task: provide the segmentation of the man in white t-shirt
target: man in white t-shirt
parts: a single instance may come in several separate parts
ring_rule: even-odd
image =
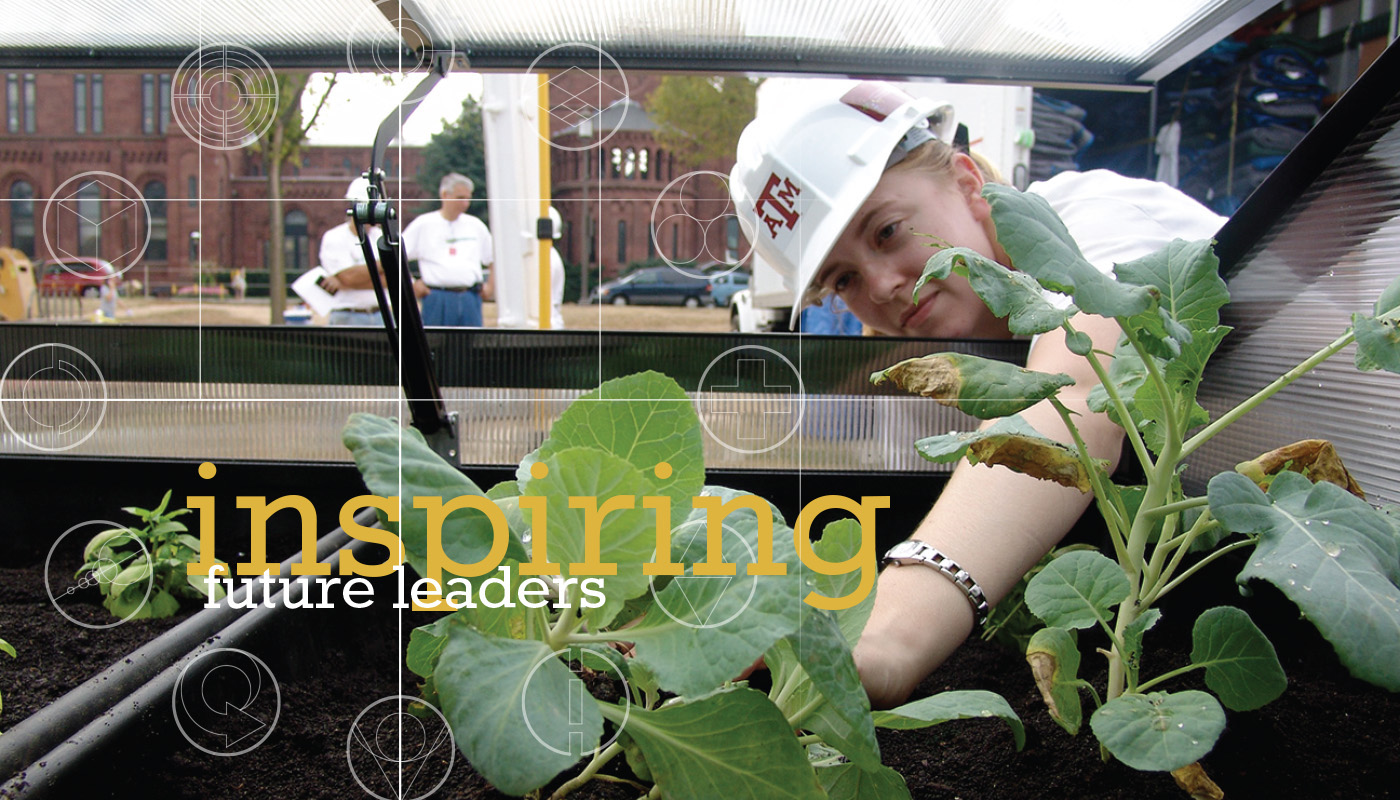
[[[332,325],[365,325],[382,326],[382,320],[368,267],[352,221],[347,221],[329,230],[322,236],[319,253],[320,266],[330,277],[321,281],[321,286],[334,295],[329,321]],[[367,200],[368,180],[358,177],[346,190],[345,200]],[[377,248],[382,233],[375,227],[370,229],[371,246]]]
[[[465,212],[471,200],[474,186],[470,178],[451,172],[441,180],[439,191],[442,206],[440,210],[416,218],[402,233],[405,259],[418,261],[421,283],[428,291],[423,300],[423,324],[429,326],[482,327],[482,301],[493,299],[494,289],[492,280],[484,277],[484,267],[494,262],[490,231],[481,220]]]

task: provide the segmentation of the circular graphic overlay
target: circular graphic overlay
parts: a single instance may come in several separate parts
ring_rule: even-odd
[[[352,777],[370,795],[381,800],[417,800],[433,795],[449,776],[455,759],[456,747],[450,726],[438,708],[406,695],[395,695],[379,699],[362,710],[350,726],[346,746],[347,758]]]
[[[280,687],[266,663],[252,653],[236,648],[213,648],[196,655],[181,671],[172,694],[172,708],[177,727],[190,744],[210,755],[230,757],[250,752],[264,742],[275,729],[280,713]]]
[[[436,51],[416,20],[404,12],[397,0],[377,0],[373,4],[364,6],[352,22],[346,37],[346,54],[348,71],[352,73],[405,74],[427,71]],[[450,29],[432,10],[420,4],[415,7],[414,12],[423,15],[429,30],[444,31]]]
[[[751,603],[756,591],[758,576],[746,574],[746,565],[757,561],[757,555],[753,547],[734,528],[722,523],[722,547],[725,561],[736,565],[736,574],[732,576],[700,576],[689,573],[673,577],[659,593],[653,575],[649,587],[656,606],[677,623],[696,629],[718,628],[737,618]],[[706,559],[706,520],[702,518],[684,523],[672,530],[673,542],[684,538],[687,545],[678,552],[673,549],[671,556],[674,563],[693,565]],[[746,582],[749,589],[731,593],[731,585],[737,582]],[[748,558],[735,558],[741,551],[733,546],[736,541]],[[733,602],[738,595],[743,595],[742,602]]]
[[[805,406],[805,387],[797,368],[783,354],[762,345],[742,345],[725,351],[711,361],[702,373],[696,395],[700,421],[706,432],[718,443],[734,452],[746,454],[759,454],[775,449],[789,440],[801,424]]]
[[[551,138],[545,142],[556,149],[568,151],[585,151],[602,146],[618,131],[626,120],[630,90],[626,75],[611,55],[595,45],[578,42],[567,42],[549,48],[536,57],[526,72],[530,74],[547,71],[549,75],[549,106],[538,111],[548,116]],[[568,129],[575,129],[584,144],[577,146],[562,145],[552,140],[552,136]],[[551,63],[545,68],[538,65],[548,57]]]
[[[92,520],[71,527],[55,540],[45,559],[44,574],[46,593],[57,611],[68,620],[81,627],[97,630],[115,627],[131,619],[149,599],[154,583],[153,573],[122,575],[127,568],[143,561],[149,562],[150,551],[130,527],[106,520]],[[105,608],[92,606],[93,594],[84,590],[96,591],[102,580],[113,584],[113,590],[126,590],[133,586],[141,587],[141,604],[133,606],[124,616],[111,620],[112,614]],[[74,576],[73,563],[84,564],[82,553],[87,543],[99,533],[114,532],[93,554],[92,566]],[[70,535],[76,535],[68,547],[60,548]]]
[[[527,674],[521,693],[522,716],[531,735],[540,745],[557,754],[577,758],[596,753],[609,746],[616,740],[630,717],[631,704],[629,683],[619,668],[609,660],[600,656],[595,660],[600,663],[622,683],[620,693],[624,709],[623,719],[610,736],[589,751],[582,748],[583,733],[579,728],[582,724],[584,704],[595,702],[580,679],[579,692],[569,691],[570,708],[564,709],[549,707],[553,715],[549,720],[532,720],[529,711],[532,685],[540,675],[541,668],[561,655],[567,656],[566,663],[581,659],[581,648],[571,647],[554,651],[536,662]],[[545,741],[544,734],[550,735],[554,741]]]
[[[33,449],[48,452],[64,451],[80,445],[95,433],[105,416],[107,393],[105,379],[93,360],[75,346],[58,343],[31,346],[10,361],[0,379],[0,418],[8,432]]]
[[[88,171],[70,177],[52,193],[44,206],[41,229],[44,242],[66,272],[89,283],[85,288],[91,293],[97,292],[100,280],[89,267],[95,259],[89,254],[106,253],[104,274],[121,275],[139,263],[146,253],[152,234],[152,225],[149,205],[142,192],[132,182],[121,176],[107,171]]]
[[[654,251],[676,271],[694,277],[717,277],[731,273],[750,259],[751,245],[735,259],[728,259],[731,220],[735,219],[742,242],[752,242],[754,238],[751,224],[735,212],[729,192],[729,176],[715,171],[700,170],[687,173],[672,180],[654,200],[650,222]],[[662,244],[663,240],[689,243],[682,250],[668,257]]]
[[[203,46],[187,56],[175,73],[171,90],[171,108],[176,121],[188,137],[204,147],[219,150],[236,150],[252,144],[270,128],[278,112],[280,97],[275,75],[269,64],[259,53],[242,45],[224,42]]]

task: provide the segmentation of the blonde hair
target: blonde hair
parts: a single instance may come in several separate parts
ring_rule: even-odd
[[[983,156],[975,152],[960,150],[943,141],[931,140],[915,148],[903,159],[886,169],[886,174],[899,171],[922,170],[939,179],[949,178],[952,174],[952,159],[957,153],[964,152],[971,157],[986,182],[1001,184],[1008,183],[995,166]],[[805,291],[802,300],[803,306],[816,305],[832,292],[819,285],[811,285]]]

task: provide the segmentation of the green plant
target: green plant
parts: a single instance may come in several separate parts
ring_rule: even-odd
[[[5,640],[0,638],[0,652],[6,653],[12,658],[17,657],[16,649]],[[3,711],[3,698],[0,696],[0,711]]]
[[[179,609],[179,598],[219,600],[224,596],[224,589],[217,581],[188,573],[187,565],[200,561],[200,540],[187,533],[186,525],[174,519],[189,512],[189,508],[166,511],[172,493],[168,491],[154,510],[126,506],[123,510],[138,517],[144,524],[139,528],[116,528],[97,533],[84,547],[84,563],[74,577],[90,576],[97,584],[104,598],[103,605],[115,616],[125,619],[161,618],[174,615]]]
[[[473,603],[412,632],[406,666],[424,678],[423,699],[442,710],[469,762],[499,790],[516,795],[536,792],[586,755],[583,772],[559,785],[551,797],[562,797],[590,779],[620,780],[599,770],[623,755],[643,793],[674,798],[908,798],[902,777],[881,765],[874,726],[913,728],[959,718],[998,716],[1012,727],[1018,748],[1025,737],[1019,720],[1002,698],[988,692],[949,692],[872,715],[850,651],[870,611],[874,555],[854,520],[831,522],[812,548],[838,575],[802,569],[792,530],[768,502],[704,482],[701,427],[691,401],[674,381],[652,371],[610,381],[575,401],[553,426],[547,440],[521,463],[516,478],[485,493],[509,524],[503,555],[490,556],[495,538],[484,513],[453,513],[430,535],[426,512],[413,497],[483,502],[482,491],[430,451],[418,433],[385,419],[357,413],[343,435],[371,492],[400,498],[398,522],[384,521],[399,536],[411,567],[427,576],[430,549],[439,546],[460,564],[483,563],[491,577],[454,592]],[[690,508],[710,501],[744,506],[723,519],[722,560],[738,566],[734,577],[696,575],[696,565],[707,551],[707,510]],[[561,573],[536,585],[555,593],[550,606],[503,605],[502,590],[524,597],[532,566],[541,546]],[[592,698],[579,675],[599,670],[625,682],[617,702]],[[761,655],[774,678],[767,694],[736,678]],[[865,598],[838,612],[822,611],[803,601],[811,592],[830,598]],[[586,532],[589,506],[606,509],[593,553]],[[596,587],[587,584],[584,561],[616,566]],[[785,574],[750,576],[745,564],[785,564]],[[690,565],[679,575],[647,575],[647,564]],[[654,554],[665,531],[674,562]],[[623,658],[614,646],[625,641],[634,655]]]
[[[1008,318],[1012,333],[1029,335],[1064,328],[1071,351],[1087,359],[1101,382],[1088,403],[1122,425],[1147,478],[1144,486],[1117,486],[1087,452],[1069,411],[1055,396],[1071,379],[954,353],[905,361],[871,377],[877,383],[885,379],[995,423],[971,433],[955,433],[919,440],[915,447],[931,461],[999,464],[1092,493],[1105,519],[1116,561],[1096,552],[1062,553],[1028,581],[1025,604],[1048,626],[1032,635],[1027,655],[1051,715],[1072,734],[1082,722],[1079,690],[1088,688],[1096,706],[1089,723],[1107,753],[1140,770],[1178,770],[1210,752],[1226,721],[1220,704],[1237,711],[1258,708],[1282,694],[1287,682],[1272,645],[1244,612],[1231,606],[1209,609],[1195,621],[1190,665],[1150,678],[1140,674],[1145,636],[1162,615],[1155,605],[1202,568],[1234,552],[1254,548],[1237,580],[1265,579],[1289,597],[1331,643],[1352,674],[1395,692],[1400,689],[1400,589],[1400,532],[1393,511],[1376,508],[1326,479],[1318,444],[1306,444],[1211,478],[1205,496],[1185,496],[1179,477],[1188,457],[1232,422],[1354,341],[1357,368],[1400,372],[1400,279],[1386,288],[1370,315],[1356,314],[1347,333],[1214,421],[1195,400],[1207,360],[1228,331],[1217,317],[1229,297],[1209,242],[1174,242],[1155,254],[1115,267],[1116,281],[1086,262],[1055,213],[1039,197],[988,185],[997,236],[1016,269],[1012,271],[967,249],[943,248],[930,259],[921,282],[955,273],[966,277],[995,314]],[[1077,308],[1056,309],[1043,298],[1042,287],[1072,295],[1079,310],[1115,319],[1123,331],[1110,364],[1069,321]],[[1108,637],[1109,676],[1103,696],[1078,676],[1077,630],[1098,626]],[[1039,435],[1016,415],[1048,398],[1076,440],[1071,447]],[[1195,690],[1163,692],[1164,682],[1200,669],[1209,693]]]

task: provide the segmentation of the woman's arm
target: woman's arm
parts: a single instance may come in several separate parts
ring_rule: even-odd
[[[912,538],[923,540],[955,560],[980,583],[990,603],[997,603],[1033,565],[1062,538],[1092,501],[1091,495],[999,467],[976,466],[961,462]],[[917,565],[884,570],[879,578],[873,612],[854,654],[866,690],[876,708],[901,703],[921,680],[946,659],[967,637],[975,621],[967,598],[955,584],[933,569]],[[1086,361],[1065,349],[1063,330],[1044,334],[1033,347],[1026,367],[1035,371],[1068,373],[1077,383],[1059,392],[1060,401],[1077,414],[1073,419],[1092,456],[1117,461],[1124,432],[1103,414],[1091,414],[1087,408],[1087,393],[1099,382]],[[1043,435],[1068,443],[1072,440],[1058,413],[1047,400],[1022,413],[1023,418]],[[1072,323],[1093,338],[1096,349],[1112,353],[1120,331],[1115,321],[1081,314]]]

